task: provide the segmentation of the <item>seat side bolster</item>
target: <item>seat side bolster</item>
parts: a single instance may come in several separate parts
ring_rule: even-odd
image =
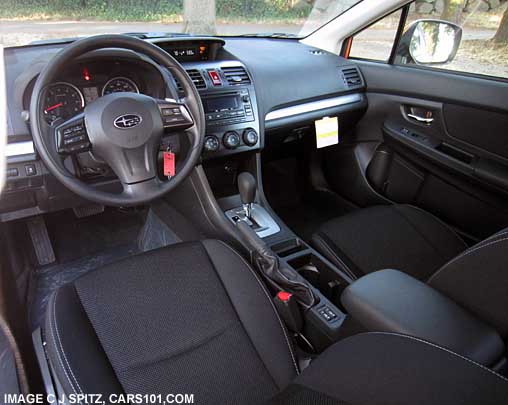
[[[456,302],[469,310],[498,330],[503,338],[508,337],[508,319],[505,314],[508,307],[508,271],[506,271],[506,252],[508,248],[508,237],[505,233],[501,233],[472,247],[448,262],[437,271],[428,281],[430,285]]]
[[[66,395],[73,394],[93,393],[102,394],[106,396],[112,394],[122,394],[123,390],[101,346],[93,328],[83,308],[73,285],[66,285],[55,292],[51,297],[48,304],[45,326],[43,330],[48,360],[52,370]]]
[[[264,364],[280,389],[288,385],[298,372],[296,359],[288,333],[276,311],[270,295],[260,279],[248,263],[235,251],[223,242],[215,240],[204,240],[203,244],[246,332]],[[251,283],[254,278],[257,283]]]

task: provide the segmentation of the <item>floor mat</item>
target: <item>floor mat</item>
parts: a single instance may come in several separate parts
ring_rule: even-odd
[[[116,246],[120,246],[131,243],[136,240],[137,236],[145,221],[147,214],[147,210],[126,210],[106,208],[105,212],[101,214],[83,218],[76,218],[71,210],[62,211],[45,216],[46,225],[58,263],[63,263],[75,260]]]
[[[35,276],[35,289],[31,306],[30,321],[34,330],[42,324],[47,303],[52,293],[62,286],[93,270],[140,253],[170,245],[180,241],[176,234],[150,210],[146,212],[120,212],[113,210],[109,210],[102,214],[89,218],[79,219],[73,218],[71,213],[60,213],[51,217],[47,220],[49,233],[53,243],[58,261],[53,264],[36,269]],[[57,226],[57,219],[66,221]]]
[[[353,205],[331,191],[325,190],[316,190],[311,188],[306,180],[305,168],[297,158],[287,158],[263,164],[263,184],[266,196],[272,207],[285,223],[301,238],[306,241],[310,241],[312,234],[325,222],[333,218],[344,215],[353,210]]]

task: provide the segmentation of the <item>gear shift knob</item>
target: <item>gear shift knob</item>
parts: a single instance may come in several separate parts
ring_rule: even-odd
[[[252,174],[248,172],[241,172],[238,177],[238,187],[240,195],[241,200],[243,204],[249,204],[249,205],[253,203],[256,195],[257,184],[256,180]]]

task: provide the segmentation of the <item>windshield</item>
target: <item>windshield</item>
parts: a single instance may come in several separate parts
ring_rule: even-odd
[[[355,5],[362,0],[147,0],[2,0],[0,11],[0,44],[7,46],[25,45],[37,41],[65,39],[108,33],[138,33],[150,36],[162,36],[166,33],[181,34],[232,36],[251,35],[301,38],[311,33]]]

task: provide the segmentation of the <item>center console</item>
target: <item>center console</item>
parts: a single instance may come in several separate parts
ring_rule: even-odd
[[[242,63],[237,61],[199,61],[201,62],[186,63],[185,68],[199,91],[205,112],[206,128],[206,135],[203,150],[203,156],[204,160],[255,150],[261,148],[263,143],[260,133],[259,118],[255,91],[250,74]]]
[[[306,351],[313,353],[319,353],[335,342],[347,336],[349,320],[347,315],[339,306],[341,293],[353,280],[293,233],[271,209],[263,194],[262,187],[250,172],[244,171],[237,174],[237,186],[235,191],[239,194],[217,199],[221,210],[228,223],[233,226],[242,244],[250,252],[251,260],[272,290],[272,294],[283,293],[293,297],[293,311],[286,320],[284,310],[279,311],[290,329],[295,317],[301,317],[301,322],[296,322],[299,326],[292,331]],[[244,164],[254,156],[246,155],[243,160]]]
[[[262,184],[255,179],[260,179],[260,163],[258,151],[263,147],[264,141],[260,126],[255,89],[250,74],[240,61],[216,61],[185,62],[185,67],[200,93],[205,113],[206,125],[206,136],[202,155],[204,172],[214,197],[211,202],[213,215],[220,226],[249,251],[253,262],[272,290],[272,294],[283,293],[285,297],[294,295],[294,302],[289,306],[301,316],[301,322],[296,322],[299,326],[291,332],[299,338],[306,351],[317,353],[347,335],[348,316],[339,307],[341,293],[352,281],[349,277],[295,235],[271,209],[264,196]],[[287,325],[292,322],[285,319]]]

